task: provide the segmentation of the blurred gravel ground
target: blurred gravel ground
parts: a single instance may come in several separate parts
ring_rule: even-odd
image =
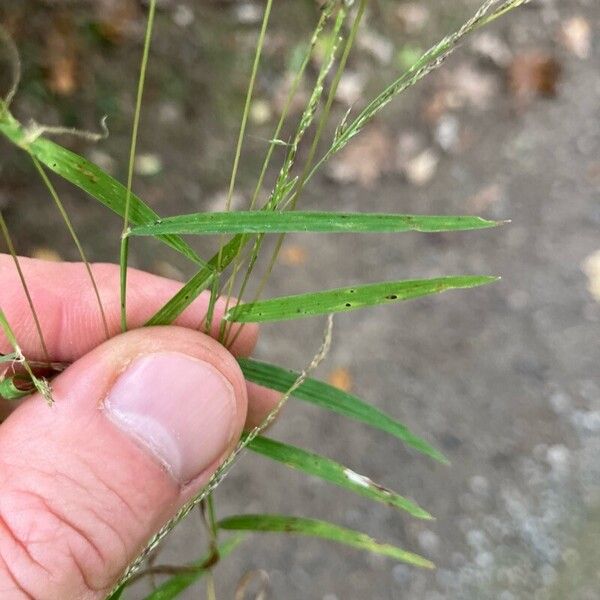
[[[238,579],[251,568],[268,571],[273,599],[339,599],[592,600],[599,597],[600,531],[600,345],[600,302],[592,293],[600,259],[588,259],[600,249],[600,43],[600,5],[595,1],[536,2],[493,29],[496,40],[508,40],[517,53],[542,49],[562,65],[556,98],[518,102],[509,94],[497,69],[482,66],[474,44],[468,43],[434,77],[391,108],[370,134],[380,151],[383,142],[399,157],[359,183],[345,183],[339,169],[313,183],[304,198],[306,207],[427,213],[477,213],[513,222],[497,230],[447,235],[290,237],[284,256],[289,268],[279,268],[269,286],[268,295],[331,287],[350,282],[468,272],[502,274],[503,280],[493,286],[337,317],[333,350],[319,375],[331,377],[405,422],[441,447],[453,462],[451,468],[434,465],[393,441],[361,426],[293,402],[271,433],[278,438],[321,452],[413,498],[437,517],[434,523],[420,523],[301,476],[255,456],[247,456],[217,493],[219,512],[280,512],[326,518],[426,554],[440,566],[436,572],[425,573],[385,560],[316,541],[257,534],[215,571],[221,598],[232,598]],[[161,157],[161,175],[139,179],[139,192],[162,213],[217,208],[219,187],[201,174],[227,168],[234,136],[213,124],[192,92],[206,90],[201,69],[177,99],[161,92],[160,81],[174,74],[180,52],[187,70],[194,55],[185,37],[178,47],[171,38],[157,44],[159,74],[151,74],[146,119],[157,123],[143,130],[141,149]],[[23,164],[13,161],[3,144],[0,196],[7,202],[11,228],[22,252],[51,247],[67,258],[75,258],[39,187],[27,180]],[[264,328],[260,357],[301,369],[317,350],[323,324],[312,320]],[[64,199],[95,258],[114,261],[119,224],[66,188]],[[448,76],[474,67],[476,79],[455,78],[460,83],[476,81],[477,97],[492,89],[483,107],[470,102],[428,120],[425,110]],[[189,519],[169,541],[161,558],[174,563],[197,557],[202,547],[200,519]],[[592,38],[588,55],[582,58],[556,41],[561,22],[578,14],[591,26]],[[174,272],[183,267],[154,245],[136,247],[135,261],[142,267]],[[127,130],[118,119],[104,157],[124,157]],[[412,180],[402,153],[416,148],[435,158],[416,165],[418,178]],[[104,76],[120,87],[136,69],[125,62]],[[368,161],[373,154],[368,147],[348,161]],[[131,95],[114,100],[126,115]],[[28,95],[18,109],[41,106]],[[434,20],[444,31],[453,23]],[[201,586],[184,597],[197,599]],[[94,114],[84,113],[89,127]]]

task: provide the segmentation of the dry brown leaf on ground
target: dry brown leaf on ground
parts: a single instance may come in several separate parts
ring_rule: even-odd
[[[557,92],[557,86],[561,73],[561,64],[549,53],[542,50],[533,50],[517,54],[511,62],[507,70],[508,86],[516,101],[521,104],[527,103],[536,97],[554,97]]]
[[[498,79],[496,75],[469,64],[465,63],[452,70],[437,73],[436,90],[428,99],[423,108],[422,114],[426,122],[433,125],[449,111],[471,108],[483,111],[489,107],[494,97],[498,94],[500,87]]]
[[[46,83],[49,90],[57,95],[68,96],[77,90],[79,77],[79,42],[70,13],[63,11],[56,11],[53,16],[45,33],[45,61]]]
[[[357,183],[366,188],[371,188],[383,174],[393,166],[392,153],[393,145],[390,137],[380,126],[372,125],[364,130],[361,136],[357,137],[339,153],[336,159],[332,161],[328,170],[329,176],[336,182],[348,184]]]
[[[141,18],[140,3],[135,0],[99,0],[96,4],[96,22],[99,32],[105,39],[114,44],[121,43],[142,28]]]
[[[409,34],[416,34],[423,30],[430,17],[429,9],[421,4],[416,2],[409,2],[403,3],[396,9],[396,15],[404,31]]]
[[[600,161],[593,161],[588,164],[587,171],[587,178],[590,182],[595,183],[600,183]]]
[[[299,266],[307,263],[308,253],[304,246],[297,244],[285,244],[281,251],[280,259],[283,264],[287,266]]]
[[[351,391],[352,387],[352,377],[349,371],[345,368],[341,367],[337,367],[330,372],[328,376],[327,380],[329,384],[342,390],[347,392]]]
[[[55,249],[47,247],[37,247],[32,251],[31,256],[33,258],[46,261],[56,262],[60,262],[63,260],[61,256]]]
[[[469,211],[478,214],[488,211],[495,205],[502,200],[505,192],[504,187],[497,183],[493,183],[482,188],[467,200],[467,206]]]
[[[592,30],[589,22],[583,16],[574,16],[562,24],[558,36],[559,40],[565,48],[580,59],[584,59],[590,56],[592,40]]]

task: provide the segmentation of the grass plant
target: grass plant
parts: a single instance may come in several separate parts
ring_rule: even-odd
[[[174,598],[203,575],[209,577],[209,597],[215,592],[210,567],[234,549],[248,532],[277,532],[317,537],[384,555],[421,568],[432,568],[430,560],[331,523],[294,515],[235,515],[219,520],[215,501],[211,496],[241,453],[247,450],[423,520],[433,517],[411,500],[326,457],[261,435],[291,397],[360,422],[394,437],[434,461],[447,462],[442,453],[398,421],[363,400],[309,376],[330,349],[334,313],[407,300],[449,290],[475,287],[495,281],[496,276],[463,274],[409,281],[349,282],[348,287],[266,299],[261,298],[287,232],[354,233],[467,231],[500,225],[476,216],[377,214],[372,213],[312,212],[297,210],[305,188],[331,157],[341,151],[387,104],[439,66],[467,35],[495,20],[527,0],[487,0],[466,24],[433,46],[357,113],[349,109],[341,123],[332,123],[332,105],[358,36],[368,0],[353,2],[329,0],[321,7],[313,32],[307,42],[269,145],[248,208],[238,212],[230,210],[248,126],[248,117],[272,11],[281,9],[270,0],[265,1],[223,212],[161,217],[134,192],[134,164],[142,111],[145,74],[152,55],[152,39],[156,0],[150,0],[134,113],[126,185],[120,183],[100,167],[48,138],[61,130],[21,124],[10,112],[10,104],[18,89],[19,67],[14,47],[3,37],[13,58],[14,84],[0,104],[0,132],[17,148],[29,154],[52,199],[59,210],[85,264],[98,302],[98,318],[105,320],[101,299],[82,245],[52,183],[51,174],[67,180],[124,219],[120,247],[121,289],[121,327],[126,330],[127,273],[129,249],[138,236],[150,236],[181,254],[194,265],[195,274],[146,324],[168,325],[203,291],[210,293],[209,311],[202,326],[209,328],[217,298],[225,297],[227,308],[220,334],[221,343],[231,344],[231,323],[279,321],[323,315],[328,316],[322,344],[306,369],[298,374],[280,366],[248,359],[238,360],[247,379],[282,392],[282,399],[263,424],[244,435],[237,448],[194,499],[152,539],[140,557],[129,566],[111,597],[127,596],[127,586],[146,574],[169,575],[147,598]],[[146,566],[146,560],[167,534],[198,504],[202,504],[210,540],[207,556],[198,562],[179,567]],[[14,349],[0,361],[20,363],[31,384],[28,388],[13,376],[0,381],[0,395],[16,398],[36,388],[51,402],[50,384],[34,375],[0,306],[0,325]],[[221,243],[212,258],[203,261],[184,237],[215,234]],[[311,86],[311,92],[288,140],[281,140],[282,131],[293,121],[289,111],[302,82]],[[284,157],[266,194],[262,192],[273,167],[275,148],[285,147]],[[6,223],[0,215],[0,227],[20,273],[18,260]],[[269,258],[264,255],[263,240],[272,233],[279,236]],[[323,48],[315,77],[307,75],[307,65],[315,60],[316,46]],[[245,301],[249,282],[256,279],[258,291],[250,301]],[[222,540],[222,535],[233,531],[244,534]],[[43,331],[35,319],[43,348]],[[259,265],[264,266],[260,279],[256,270]],[[237,296],[241,303],[233,305],[232,297]],[[29,298],[34,319],[36,308]]]

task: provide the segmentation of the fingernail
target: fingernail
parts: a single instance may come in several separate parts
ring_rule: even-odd
[[[236,404],[232,385],[214,366],[204,361],[177,352],[164,352],[147,355],[134,360],[118,378],[105,400],[104,409],[108,417],[123,431],[149,450],[164,466],[178,482],[185,483],[193,479],[214,462],[226,449],[231,441],[235,418]]]

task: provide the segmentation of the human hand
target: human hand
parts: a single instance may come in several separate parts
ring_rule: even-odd
[[[150,537],[205,484],[237,442],[243,428],[259,423],[278,400],[275,393],[245,382],[234,356],[248,355],[256,344],[258,329],[246,325],[229,351],[215,340],[224,306],[217,302],[211,337],[197,331],[207,309],[208,296],[201,296],[175,321],[178,326],[137,329],[181,287],[176,282],[131,269],[128,276],[128,332],[119,336],[119,268],[114,265],[93,265],[112,340],[105,341],[105,333],[91,284],[82,264],[53,263],[23,258],[19,260],[41,323],[51,361],[73,363],[52,382],[54,405],[49,408],[37,393],[22,403],[0,426],[0,599],[40,599],[103,598]],[[45,358],[30,310],[11,257],[0,254],[0,303],[27,359],[39,361]],[[8,342],[0,333],[0,353],[13,352]]]

